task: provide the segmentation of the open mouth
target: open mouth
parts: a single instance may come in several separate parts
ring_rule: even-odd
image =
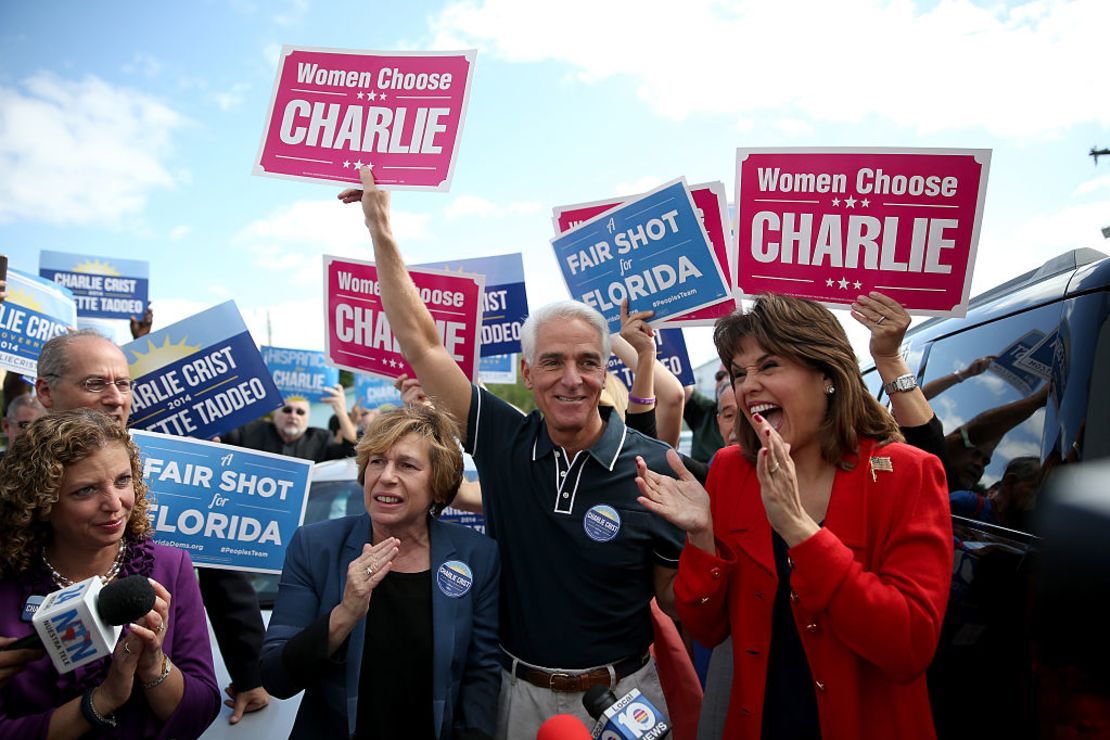
[[[374,495],[374,500],[380,503],[389,505],[400,504],[403,500],[397,496],[383,495]]]
[[[584,401],[586,398],[586,396],[577,396],[555,395],[556,400],[565,403],[576,403]]]
[[[777,431],[779,431],[784,421],[784,416],[781,407],[770,403],[760,403],[749,407],[750,415],[759,414]]]

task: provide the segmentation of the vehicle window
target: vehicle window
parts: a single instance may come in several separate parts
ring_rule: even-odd
[[[946,464],[953,513],[1027,532],[1039,482],[1046,403],[1050,393],[1051,359],[1061,311],[1060,305],[1050,305],[974,328],[937,341],[931,349],[922,380],[922,389],[943,425],[945,434]],[[1048,364],[1037,361],[1047,356]]]

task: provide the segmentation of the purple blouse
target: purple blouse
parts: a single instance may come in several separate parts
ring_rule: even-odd
[[[147,707],[140,683],[136,677],[130,700],[115,712],[119,727],[92,736],[130,738],[196,738],[215,720],[220,708],[220,696],[214,672],[203,605],[190,558],[184,551],[146,541],[128,542],[126,555],[119,576],[143,574],[161,583],[171,594],[170,613],[166,632],[163,639],[163,650],[184,677],[184,693],[174,713],[163,723]],[[68,673],[59,675],[48,657],[44,656],[27,665],[0,688],[0,737],[45,738],[54,709],[102,682],[107,675],[110,657],[95,661]],[[21,619],[24,604],[32,594],[45,595],[57,589],[40,563],[22,577],[0,581],[0,635],[18,638],[32,633],[32,624]]]

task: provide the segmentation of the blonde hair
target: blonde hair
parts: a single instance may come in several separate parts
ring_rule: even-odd
[[[625,418],[629,401],[629,392],[627,387],[613,372],[608,372],[600,396],[599,404],[611,406],[621,419]]]
[[[0,529],[7,534],[0,546],[0,570],[8,577],[25,572],[44,546],[50,542],[54,533],[46,519],[59,499],[66,467],[83,460],[112,444],[118,444],[127,451],[131,468],[134,499],[125,533],[136,539],[148,537],[152,529],[147,513],[147,488],[143,480],[138,449],[116,419],[88,408],[43,415],[31,424],[15,441],[0,462]]]
[[[458,426],[450,416],[427,404],[411,404],[381,413],[371,424],[356,446],[357,481],[361,484],[365,484],[365,472],[371,456],[385,453],[404,437],[413,434],[427,442],[431,472],[432,514],[437,517],[453,500],[462,481],[463,471],[462,453],[458,441]]]
[[[828,395],[827,411],[820,427],[822,456],[825,461],[845,469],[854,467],[861,437],[869,437],[884,442],[900,442],[904,439],[894,419],[878,402],[865,385],[854,353],[841,324],[827,307],[809,300],[765,292],[757,297],[753,306],[747,311],[739,310],[717,320],[714,326],[714,344],[734,386],[733,359],[743,339],[749,337],[758,343],[766,352],[784,357],[829,377],[835,392]],[[737,439],[752,464],[761,445],[758,435],[741,413],[736,418]]]

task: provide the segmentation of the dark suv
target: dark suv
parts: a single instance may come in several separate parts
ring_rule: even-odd
[[[1067,253],[972,300],[965,319],[932,319],[910,330],[903,351],[945,430],[948,476],[953,515],[955,557],[951,596],[937,654],[928,677],[938,735],[942,738],[1082,737],[1110,730],[1107,667],[1094,672],[1071,657],[1054,652],[1040,627],[1036,582],[1039,552],[1051,543],[1038,538],[1038,513],[1049,496],[1044,485],[1060,467],[1110,456],[1110,259],[1100,252],[1086,249]],[[881,398],[881,382],[873,367],[864,370],[868,386]]]

